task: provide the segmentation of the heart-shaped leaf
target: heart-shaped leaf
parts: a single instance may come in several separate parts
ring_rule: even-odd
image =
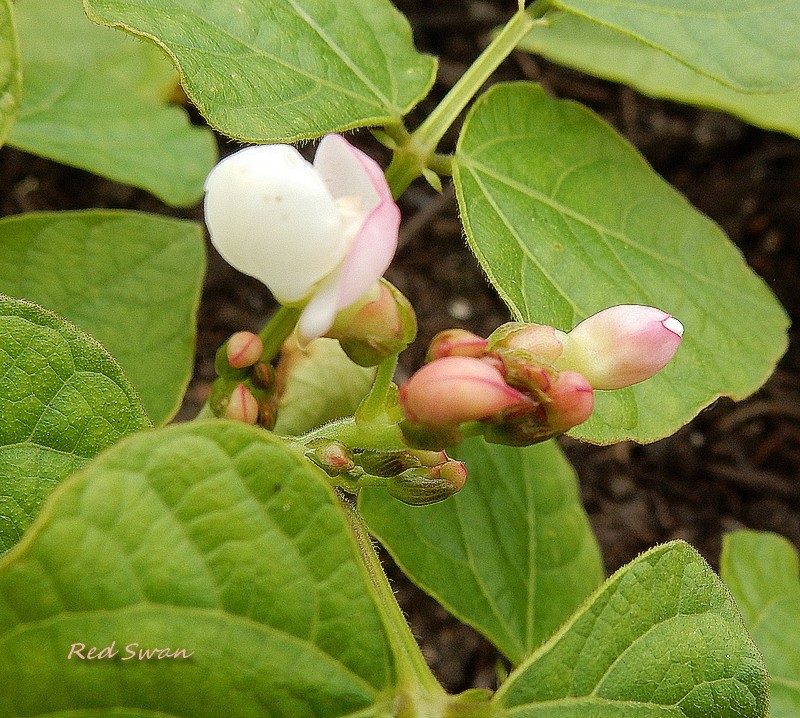
[[[407,20],[386,0],[289,0],[222,2],[213,0],[85,0],[89,18],[98,23],[118,27],[158,42],[170,55],[180,71],[186,92],[210,124],[227,135],[254,142],[294,141],[359,127],[395,123],[426,95],[435,77],[435,59],[415,51]]]
[[[790,0],[740,0],[732,4],[715,0],[553,0],[552,5],[630,35],[669,54],[681,62],[725,84],[742,90],[758,92],[781,91],[800,86],[800,47],[797,42],[796,30],[800,23],[800,5]]]
[[[177,411],[193,368],[196,315],[205,267],[203,231],[196,223],[137,213],[110,211],[88,211],[26,214],[0,220],[0,292],[33,301],[67,318],[95,337],[117,359],[135,387],[155,424],[165,423]]]
[[[20,0],[15,3],[24,71],[24,89],[19,118],[8,141],[20,149],[115,180],[145,189],[171,205],[184,206],[196,203],[202,195],[204,180],[217,158],[216,143],[210,130],[192,125],[183,109],[166,104],[177,87],[177,75],[157,49],[100,28],[88,21],[76,0]]]
[[[451,452],[466,464],[469,478],[465,487],[451,499],[424,508],[403,505],[381,490],[362,490],[360,508],[370,527],[406,574],[449,609],[452,613],[485,635],[514,663],[518,663],[557,629],[604,577],[598,548],[579,498],[575,474],[555,443],[549,442],[524,449],[487,444],[475,438]]]
[[[746,397],[766,380],[786,347],[787,316],[764,283],[753,273],[717,225],[691,207],[685,199],[653,172],[640,155],[600,119],[581,105],[549,98],[540,87],[525,82],[495,86],[475,103],[461,136],[453,169],[459,204],[470,244],[492,282],[517,317],[567,330],[589,315],[615,304],[654,305],[676,316],[685,326],[684,340],[674,360],[654,378],[625,390],[596,393],[596,409],[590,420],[573,431],[576,436],[602,444],[629,438],[649,442],[673,433],[718,396]]]
[[[765,661],[769,673],[771,718],[792,718],[800,714],[800,580],[800,563],[796,548],[783,537],[765,532],[737,531],[724,537],[721,564],[721,576],[732,592],[746,624]]]
[[[144,716],[317,718],[386,715],[394,676],[390,650],[354,540],[338,502],[318,471],[271,434],[244,425],[210,420],[142,434],[116,445],[59,488],[23,541],[0,562],[0,715]]]
[[[555,16],[549,25],[536,27],[520,44],[520,48],[596,76],[625,84],[647,95],[725,111],[759,127],[784,132],[800,138],[800,89],[776,93],[747,93],[730,88],[711,78],[695,71],[665,53],[626,34],[569,13],[562,13]]]
[[[544,645],[510,676],[494,697],[497,704],[514,718],[762,718],[767,712],[766,672],[758,652],[747,634],[729,593],[704,561],[687,543],[675,542],[652,549],[615,573],[551,640]]]
[[[34,304],[0,295],[0,552],[15,544],[36,516],[44,500],[56,484],[85,464],[95,455],[127,434],[151,426],[142,405],[122,371],[106,350],[93,339],[68,322]]]

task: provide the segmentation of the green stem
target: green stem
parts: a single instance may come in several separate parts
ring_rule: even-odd
[[[356,540],[361,558],[380,608],[380,612],[397,665],[398,678],[412,693],[405,698],[417,703],[415,698],[429,704],[432,698],[444,702],[446,694],[427,664],[400,608],[374,548],[365,523],[352,503],[342,500],[346,515]],[[408,715],[421,715],[412,709]]]
[[[510,54],[533,27],[544,22],[542,18],[550,8],[550,0],[538,0],[527,10],[521,7],[462,76],[433,111],[396,152],[386,174],[395,197],[399,196],[415,178],[421,175],[423,170],[429,166],[429,161],[441,139],[463,110],[506,57]]]
[[[265,363],[270,363],[278,354],[283,343],[293,331],[301,312],[299,308],[280,306],[259,334],[264,346],[261,358]]]
[[[353,449],[363,449],[379,451],[400,451],[408,449],[398,425],[390,422],[382,415],[369,422],[357,421],[352,416],[331,422],[293,440],[297,445],[306,446],[310,442],[319,438],[325,438],[335,440]]]
[[[360,404],[355,415],[356,423],[362,423],[372,421],[385,412],[388,395],[391,389],[393,377],[398,361],[398,355],[393,355],[383,360],[379,366],[373,385],[369,393]]]

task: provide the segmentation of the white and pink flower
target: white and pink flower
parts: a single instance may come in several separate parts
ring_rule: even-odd
[[[305,342],[322,335],[332,326],[337,313],[367,293],[386,270],[396,252],[400,215],[379,165],[339,135],[328,135],[320,142],[313,164],[306,161],[293,147],[286,145],[264,145],[245,148],[222,160],[206,178],[205,216],[211,239],[221,256],[238,270],[263,282],[282,304],[303,307],[297,330]]]

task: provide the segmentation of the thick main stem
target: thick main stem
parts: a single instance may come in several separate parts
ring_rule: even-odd
[[[543,22],[542,17],[550,8],[549,0],[539,0],[528,9],[521,8],[497,35],[426,119],[408,138],[404,146],[399,147],[387,171],[387,177],[394,196],[398,197],[416,177],[420,176],[434,154],[438,143],[463,110],[506,57],[510,54],[533,27]]]
[[[400,608],[376,553],[365,523],[354,506],[350,502],[342,500],[346,514],[357,543],[360,555],[373,589],[373,593],[379,604],[381,616],[397,663],[396,667],[401,684],[405,684],[407,692],[406,699],[415,702],[421,699],[425,703],[444,702],[446,694],[427,664]],[[411,715],[419,715],[415,711]]]

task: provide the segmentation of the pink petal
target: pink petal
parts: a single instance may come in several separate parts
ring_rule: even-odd
[[[462,422],[485,419],[517,405],[530,404],[530,399],[506,384],[502,375],[494,367],[479,359],[453,356],[436,360],[425,365],[413,375],[400,390],[399,400],[406,417],[413,422],[443,427],[454,426]]]
[[[334,198],[356,196],[360,198],[362,208],[368,213],[355,237],[342,266],[340,285],[336,294],[336,307],[341,310],[362,296],[386,271],[396,251],[400,221],[400,210],[394,202],[383,172],[378,164],[339,135],[328,135],[321,141],[313,164]]]

